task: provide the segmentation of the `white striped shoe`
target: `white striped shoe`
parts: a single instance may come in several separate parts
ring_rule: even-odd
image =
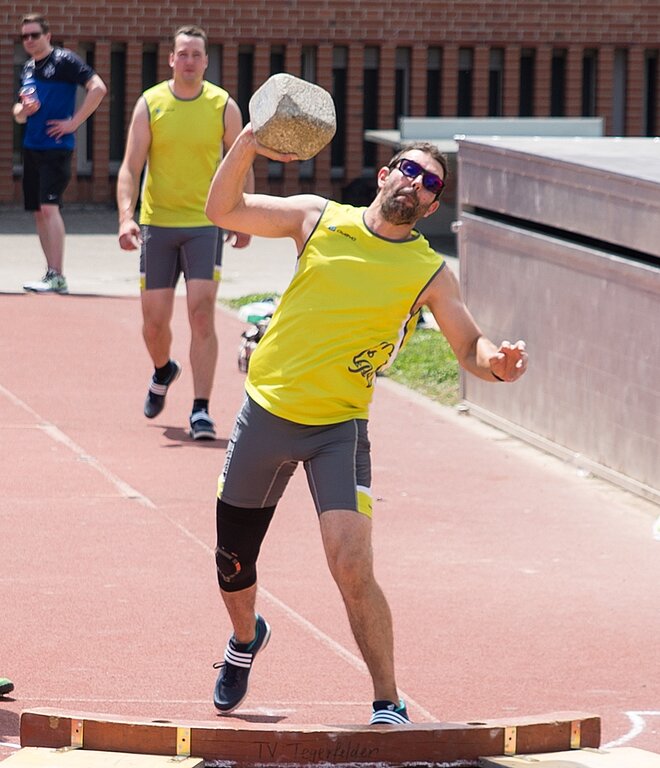
[[[181,373],[182,368],[178,361],[171,360],[173,368],[168,379],[164,382],[157,382],[153,375],[150,382],[148,391],[144,406],[144,415],[148,418],[154,418],[162,412],[165,404],[165,399],[169,386],[178,378]]]
[[[408,716],[406,707],[404,702],[400,699],[398,704],[385,700],[378,700],[373,702],[373,710],[370,722],[370,725],[405,725],[410,724],[410,720]]]
[[[243,646],[238,647],[233,636],[229,639],[224,656],[224,661],[215,663],[213,667],[220,670],[216,683],[214,693],[214,705],[222,714],[228,714],[237,708],[247,696],[250,671],[257,653],[265,648],[269,640],[271,632],[270,627],[261,615],[257,615],[255,630],[255,638],[247,647]]]

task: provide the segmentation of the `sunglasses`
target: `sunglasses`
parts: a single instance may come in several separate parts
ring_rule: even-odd
[[[28,33],[22,33],[21,36],[21,40],[24,41],[29,40],[27,39],[35,40],[39,39],[43,34],[43,32],[30,32]]]
[[[422,177],[422,186],[436,196],[439,196],[443,190],[445,185],[443,179],[438,175],[425,170],[421,165],[416,162],[402,157],[394,166],[390,166],[390,168],[396,167],[405,176],[409,178],[414,179],[421,175]]]

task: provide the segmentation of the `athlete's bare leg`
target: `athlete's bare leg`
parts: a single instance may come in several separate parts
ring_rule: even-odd
[[[48,204],[42,204],[40,210],[34,211],[36,227],[39,238],[46,260],[48,268],[62,275],[64,253],[65,231],[65,225],[58,205]]]
[[[172,340],[171,321],[174,304],[174,289],[167,288],[163,289],[143,290],[141,295],[143,318],[143,336],[146,346],[155,368],[159,368],[167,364],[170,358]]]
[[[374,699],[398,702],[399,698],[395,681],[392,618],[388,603],[374,576],[371,538],[372,524],[370,519],[364,515],[351,510],[334,510],[323,512],[320,516],[320,526],[327,559],[332,574],[340,590],[347,612],[352,631],[372,678],[374,689]]]
[[[210,280],[189,280],[187,284],[187,299],[188,313],[191,331],[190,356],[191,369],[193,377],[194,397],[209,400],[212,390],[218,353],[218,343],[215,328],[215,309],[218,283]]]

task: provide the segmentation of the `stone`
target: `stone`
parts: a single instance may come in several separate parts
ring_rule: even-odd
[[[282,153],[295,153],[301,161],[313,157],[330,142],[336,131],[336,112],[331,95],[322,87],[286,73],[279,73],[272,76],[259,87],[250,100],[249,110],[253,133],[261,144]]]

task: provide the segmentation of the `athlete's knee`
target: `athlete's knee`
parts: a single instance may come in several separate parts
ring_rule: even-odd
[[[334,579],[341,588],[358,591],[373,581],[373,559],[369,521],[359,513],[349,510],[336,510],[322,513],[320,520],[324,547],[327,561]]]
[[[228,592],[243,590],[255,584],[257,576],[256,564],[261,545],[275,510],[275,506],[264,508],[241,508],[233,506],[219,499],[216,508],[217,543],[215,554],[218,582],[221,589]]]
[[[213,305],[209,305],[204,304],[198,306],[189,313],[189,319],[192,332],[196,338],[201,339],[215,338],[215,327]]]

